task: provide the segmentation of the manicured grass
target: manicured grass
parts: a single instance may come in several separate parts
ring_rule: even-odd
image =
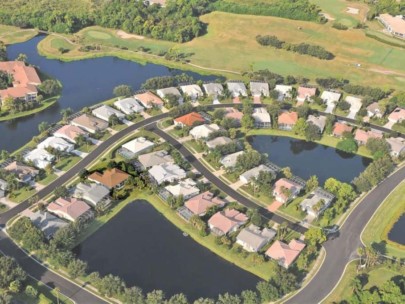
[[[36,191],[35,189],[30,190],[28,187],[24,187],[17,190],[12,192],[14,193],[10,194],[9,199],[14,202],[19,203],[25,200],[33,195],[35,195]]]
[[[405,124],[401,124],[397,123],[393,125],[392,130],[397,131],[401,133],[405,134]]]
[[[305,196],[301,196],[299,197],[298,197],[291,202],[286,205],[283,205],[277,210],[281,212],[279,213],[284,213],[293,217],[299,220],[303,220],[306,216],[305,212],[302,211],[300,205],[300,204],[305,198]]]
[[[182,137],[183,133],[184,132],[180,129],[175,129],[175,128],[173,129],[168,132],[172,137],[177,138],[177,139]]]
[[[6,212],[9,208],[5,205],[1,203],[0,204],[0,214]]]
[[[405,211],[405,184],[403,181],[386,199],[381,207],[377,211],[369,222],[361,236],[362,239],[366,245],[370,245],[373,242],[379,243],[385,241],[386,245],[387,255],[394,256],[400,258],[405,258],[405,246],[399,244],[391,241],[388,238],[388,234],[394,224]]]
[[[81,151],[82,152],[88,153],[92,151],[96,148],[96,145],[82,145],[84,146],[80,146],[77,150]]]
[[[8,45],[18,43],[24,42],[34,37],[39,33],[36,29],[22,29],[17,27],[4,25],[0,25],[0,40],[4,42],[4,43]]]
[[[56,37],[55,38],[51,40],[51,46],[54,48],[60,50],[58,49],[62,48],[69,51],[75,48],[75,45],[71,43],[67,40],[62,38]]]
[[[40,183],[42,185],[47,185],[49,184],[58,178],[59,177],[55,174],[53,173],[47,176],[42,180],[41,180],[37,183]]]
[[[119,124],[114,126],[111,128],[117,131],[120,131],[128,127],[126,124]]]
[[[271,194],[272,193],[266,193],[258,192],[254,193],[249,186],[245,185],[238,190],[242,190],[242,195],[244,191],[245,192],[252,196],[254,199],[256,201],[265,208],[273,203],[274,199]]]
[[[64,171],[68,171],[71,168],[78,162],[82,159],[78,156],[76,156],[72,155],[72,156],[65,157],[60,160],[55,166],[56,169]]]
[[[184,142],[183,145],[184,145],[192,151],[194,150],[195,152],[200,153],[204,151],[204,145],[201,141],[191,140],[190,141]]]

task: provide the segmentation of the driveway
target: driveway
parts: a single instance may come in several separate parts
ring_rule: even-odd
[[[389,121],[388,123],[383,126],[383,127],[388,129],[392,129],[392,128],[395,123],[396,122]]]
[[[328,102],[327,105],[327,109],[326,107],[325,113],[333,113],[333,111],[335,107],[335,103],[333,102]]]

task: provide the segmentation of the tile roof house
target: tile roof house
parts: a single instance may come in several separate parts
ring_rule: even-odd
[[[354,138],[356,142],[360,145],[365,145],[367,142],[369,138],[379,138],[379,139],[383,138],[383,134],[380,132],[374,131],[372,130],[366,131],[359,129],[358,128],[355,132],[355,136]]]
[[[250,87],[251,95],[254,96],[260,97],[262,96],[269,97],[270,93],[269,92],[269,84],[266,82],[250,82]]]
[[[224,91],[222,84],[218,83],[206,83],[208,84],[203,84],[203,87],[205,91],[208,96],[212,96],[216,97],[216,96],[224,94],[223,93],[223,89]]]
[[[239,125],[241,121],[243,116],[243,113],[237,109],[233,108],[226,108],[225,110],[226,112],[225,117],[227,118],[231,118],[237,120],[239,123]]]
[[[298,113],[296,112],[282,112],[278,117],[278,128],[284,130],[292,130],[298,120]]]
[[[47,206],[47,210],[52,213],[60,217],[68,220],[73,222],[80,218],[92,218],[94,215],[89,206],[84,202],[75,198],[59,198]]]
[[[202,115],[196,112],[191,112],[191,113],[181,116],[175,119],[174,118],[174,122],[175,126],[178,126],[182,127],[186,126],[191,127],[196,124],[199,123],[201,123],[200,124],[205,122],[205,120]]]
[[[168,96],[171,95],[177,97],[179,104],[182,104],[184,99],[183,98],[180,92],[177,88],[173,87],[169,87],[169,88],[158,89],[156,92],[159,97],[167,101]]]
[[[255,108],[253,109],[252,118],[254,119],[254,123],[256,128],[270,128],[271,126],[271,119],[270,115],[266,109],[267,108],[261,107],[259,108]]]
[[[225,202],[219,198],[214,196],[211,192],[207,191],[203,193],[193,197],[190,199],[186,201],[184,205],[195,215],[202,216],[204,216],[209,208],[213,206],[223,207],[225,204]]]
[[[115,102],[114,101],[114,106],[120,110],[122,112],[128,115],[131,114],[136,113],[140,113],[144,111],[144,109],[140,104],[136,98],[129,97],[131,98],[127,98],[119,100]]]
[[[28,162],[32,162],[32,164],[36,167],[40,169],[45,169],[49,164],[50,166],[52,162],[55,158],[56,157],[43,149],[37,148],[27,153],[24,157],[24,161]]]
[[[382,108],[377,102],[373,102],[365,109],[367,109],[367,113],[368,117],[372,117],[376,116],[378,118],[382,118],[382,117],[384,114],[383,106]]]
[[[189,97],[193,100],[195,100],[201,97],[203,97],[203,93],[200,87],[201,86],[199,86],[195,84],[191,84],[189,85],[184,85],[180,86],[180,88],[185,95]]]
[[[312,124],[318,127],[320,131],[320,133],[323,133],[324,129],[326,125],[326,117],[324,116],[318,116],[318,117],[313,115],[309,115],[307,120],[307,124],[308,123]]]
[[[235,232],[239,227],[243,225],[248,221],[248,217],[244,214],[234,209],[225,209],[227,210],[220,211],[214,214],[208,221],[208,225],[212,233],[219,236],[226,235],[230,233]]]
[[[391,150],[390,154],[395,157],[397,157],[401,155],[401,154],[405,154],[405,139],[400,137],[396,137],[398,138],[387,138],[386,140],[389,145],[390,145]]]
[[[334,199],[336,197],[330,193],[320,188],[317,188],[317,189],[308,195],[300,204],[302,210],[307,212],[307,214],[314,218],[318,217],[324,210],[328,208]]]
[[[288,85],[276,85],[274,91],[278,92],[278,101],[282,101],[286,98],[291,98],[291,93],[293,89],[293,87]]]
[[[79,127],[91,133],[95,133],[98,131],[102,131],[108,128],[109,124],[105,121],[103,120],[87,114],[85,114],[73,119],[71,122],[72,125]]]
[[[108,204],[110,203],[110,196],[109,198],[110,191],[109,189],[102,185],[91,183],[93,184],[88,184],[80,183],[78,184],[77,184],[74,191],[73,196],[79,199],[82,199],[89,203],[91,206],[95,207],[98,205],[103,203]]]
[[[134,98],[139,102],[143,105],[142,106],[148,109],[154,107],[156,107],[161,108],[164,104],[163,100],[151,92],[149,91],[146,92],[134,95]]]
[[[76,138],[81,135],[83,136],[87,136],[87,132],[76,126],[72,125],[65,125],[59,129],[53,134],[55,137],[62,138],[71,142],[76,143]]]
[[[258,252],[276,236],[277,232],[271,229],[265,228],[261,230],[260,228],[252,224],[247,227],[241,230],[236,239],[236,243],[242,246],[246,251],[251,252]]]
[[[92,113],[94,116],[108,122],[110,117],[113,115],[115,115],[121,120],[125,118],[125,115],[121,112],[107,105],[103,105],[93,110]]]
[[[132,154],[133,157],[141,153],[150,151],[154,146],[155,144],[151,141],[150,141],[143,137],[138,137],[122,145],[122,149],[124,149]]]
[[[196,140],[203,139],[205,139],[209,137],[211,133],[215,132],[220,130],[220,127],[216,124],[208,124],[210,125],[203,124],[205,125],[201,125],[197,126],[190,130],[189,134]]]
[[[37,145],[38,148],[43,149],[52,148],[61,151],[66,152],[70,152],[74,150],[74,145],[71,143],[59,137],[51,136],[52,137],[48,137],[43,141]]]
[[[164,164],[155,165],[151,167],[148,171],[149,175],[155,180],[157,184],[161,184],[167,182],[171,183],[178,180],[182,179],[186,177],[186,172],[180,167],[176,164],[172,163],[162,163]]]
[[[249,170],[240,175],[239,179],[243,184],[247,184],[259,176],[260,172],[264,171],[265,172],[271,172],[275,177],[276,173],[273,170],[266,166],[262,164]]]
[[[350,126],[344,123],[336,122],[334,125],[333,131],[332,134],[337,137],[342,137],[346,132],[350,133],[353,131],[353,127]]]
[[[94,172],[88,176],[88,179],[104,186],[109,189],[116,188],[114,189],[119,189],[123,187],[125,185],[125,181],[130,177],[130,175],[116,168],[111,168],[113,169],[108,169],[103,172],[104,173]]]
[[[180,181],[178,184],[174,185],[169,185],[165,187],[165,190],[169,192],[172,196],[176,197],[183,196],[183,200],[187,200],[199,194],[200,192],[199,188],[196,187],[196,183],[193,180],[189,179],[185,179],[187,180]]]
[[[340,100],[342,94],[340,93],[329,91],[323,91],[321,95],[321,99],[325,102],[327,103],[331,102],[336,103]]]
[[[229,138],[224,136],[219,136],[221,137],[218,137],[206,142],[206,144],[209,149],[213,149],[219,146],[221,146],[232,143],[233,141],[233,140]]]
[[[141,155],[138,156],[138,161],[141,165],[143,169],[144,170],[154,166],[159,165],[170,163],[174,163],[174,161],[171,155],[169,155],[167,151],[163,150],[159,151],[157,151]]]
[[[300,86],[297,91],[297,102],[301,104],[308,100],[308,102],[312,101],[312,97],[316,96],[317,90],[317,88],[306,87]]]
[[[39,173],[39,170],[36,169],[18,162],[15,161],[3,168],[7,171],[17,176],[17,180],[23,183],[28,183],[32,181]]]
[[[277,261],[278,261],[279,265],[287,269],[296,259],[305,247],[304,243],[298,240],[292,239],[289,244],[276,240],[270,248],[266,251],[265,255]]]
[[[290,200],[294,198],[302,191],[303,187],[303,186],[289,179],[285,178],[280,178],[274,185],[273,195],[277,201],[284,204],[289,202]]]
[[[400,108],[398,107],[388,116],[388,120],[391,122],[398,123],[403,121],[404,119],[405,121],[405,109]]]
[[[405,20],[403,16],[399,15],[395,16],[386,13],[384,14],[380,14],[377,18],[385,27],[391,34],[399,38],[404,39],[405,39]]]
[[[244,152],[245,151],[241,151],[226,155],[220,159],[220,163],[226,168],[231,168],[235,166],[236,165],[238,156],[243,154]]]
[[[246,97],[248,96],[247,91],[247,89],[244,83],[239,81],[228,81],[227,84],[228,91],[231,93],[232,97],[237,97],[242,96]]]
[[[26,210],[22,212],[22,215],[28,217],[32,221],[33,225],[42,231],[47,239],[51,239],[56,232],[61,228],[66,227],[68,223],[56,217],[48,212],[39,211],[33,212],[27,208]]]

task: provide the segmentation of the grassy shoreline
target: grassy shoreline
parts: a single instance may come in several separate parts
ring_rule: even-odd
[[[17,43],[21,43],[29,40],[38,35],[38,30],[36,29],[23,29],[13,26],[9,26],[0,24],[0,41],[2,41],[7,45],[15,44]]]

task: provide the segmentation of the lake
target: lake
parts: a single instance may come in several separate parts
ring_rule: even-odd
[[[260,279],[221,258],[197,243],[189,237],[185,237],[182,232],[155,209],[147,201],[137,201],[126,206],[122,211],[76,248],[75,251],[80,259],[84,260],[88,263],[90,272],[97,271],[104,275],[111,273],[124,279],[128,286],[139,285],[146,293],[155,289],[162,289],[167,296],[182,292],[191,300],[201,297],[209,297],[216,298],[219,294],[227,292],[234,294],[247,289],[254,289]]]
[[[261,153],[267,153],[270,161],[281,167],[290,167],[294,175],[296,175],[304,179],[308,179],[312,175],[316,175],[321,186],[330,176],[344,182],[350,182],[357,176],[367,167],[371,160],[357,155],[345,153],[334,148],[329,147],[312,142],[285,137],[261,135],[248,137],[249,142],[253,148]]]
[[[389,240],[400,244],[405,245],[405,214],[403,214],[394,225],[390,231],[388,235]]]
[[[115,86],[122,84],[130,84],[136,91],[149,78],[159,76],[173,75],[183,73],[181,70],[171,69],[161,65],[151,64],[142,64],[113,57],[107,57],[68,62],[48,59],[38,54],[37,45],[45,36],[38,36],[26,42],[7,46],[8,59],[13,60],[21,53],[26,53],[29,63],[39,67],[41,71],[61,81],[63,87],[62,96],[56,105],[40,113],[16,120],[0,123],[0,150],[5,149],[9,151],[13,151],[25,144],[34,136],[38,134],[38,126],[40,122],[45,121],[52,123],[61,120],[60,110],[69,107],[76,111],[86,106],[90,106],[113,97],[112,91]],[[205,76],[191,72],[183,72],[192,76],[196,79],[207,80],[215,80],[218,76]]]

